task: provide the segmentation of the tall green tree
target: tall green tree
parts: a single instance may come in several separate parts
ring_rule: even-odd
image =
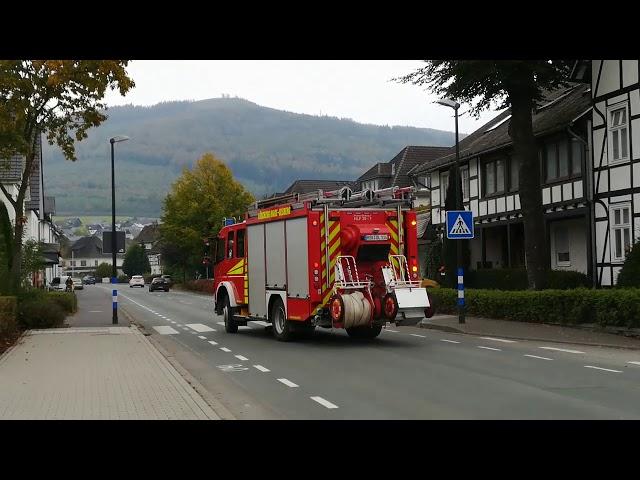
[[[470,112],[477,117],[484,110],[493,106],[511,109],[509,135],[513,143],[514,155],[520,159],[519,182],[519,193],[524,225],[528,283],[530,289],[544,289],[547,284],[550,261],[541,195],[540,161],[537,146],[532,127],[532,111],[545,90],[566,86],[573,61],[565,60],[526,60],[508,61],[486,60],[429,60],[425,66],[396,80],[401,82],[424,86],[437,95],[451,98],[470,105]]]
[[[130,277],[134,275],[142,275],[150,273],[151,269],[149,261],[144,249],[141,245],[135,244],[128,249],[124,259],[122,269],[124,273]]]
[[[163,260],[172,272],[181,272],[184,278],[190,276],[202,267],[201,263],[204,249],[203,239],[216,233],[224,217],[242,216],[249,204],[254,201],[253,195],[245,190],[244,186],[235,180],[229,168],[211,153],[206,153],[196,163],[192,169],[184,169],[181,175],[173,185],[171,190],[164,200],[162,222],[160,226],[160,242]]]
[[[26,219],[24,212],[24,203],[30,177],[35,168],[42,133],[51,145],[57,145],[68,160],[76,160],[75,143],[87,137],[87,130],[101,124],[107,117],[105,113],[106,106],[103,101],[107,89],[117,89],[123,96],[135,85],[126,73],[127,60],[0,60],[0,168],[6,168],[10,158],[16,155],[22,156],[24,161],[16,195],[12,195],[1,182],[0,189],[14,210],[16,219],[12,234],[12,256],[10,272],[13,287],[17,287],[21,277],[23,236]]]
[[[96,267],[95,274],[96,279],[99,280],[103,278],[109,277],[110,278],[112,274],[112,265],[108,263],[104,262],[102,262]]]

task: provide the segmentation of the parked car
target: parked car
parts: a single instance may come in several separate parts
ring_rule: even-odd
[[[170,275],[161,275],[161,279],[162,277],[170,288],[172,285],[172,280]]]
[[[73,284],[73,289],[76,290],[83,290],[84,287],[83,284],[82,280],[79,278],[72,278]]]
[[[133,276],[132,276],[129,282],[130,289],[131,288],[138,286],[144,288],[145,284],[143,276],[139,275],[135,275]]]
[[[149,292],[152,292],[158,290],[162,290],[166,292],[170,291],[169,290],[169,285],[164,278],[160,277],[155,277],[152,281],[149,286]]]
[[[82,278],[82,283],[86,285],[95,285],[96,281],[95,277],[90,275],[87,275]]]
[[[62,291],[64,292],[66,288],[66,282],[69,277],[70,276],[62,276],[60,277],[54,277],[50,283],[47,288],[50,291]]]

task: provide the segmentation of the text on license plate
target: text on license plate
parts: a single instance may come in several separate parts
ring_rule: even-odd
[[[364,235],[362,240],[369,241],[385,241],[389,239],[389,235]]]

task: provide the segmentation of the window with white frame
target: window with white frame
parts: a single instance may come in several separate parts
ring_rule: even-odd
[[[441,205],[445,206],[444,205],[446,201],[446,197],[449,184],[449,172],[447,171],[441,173],[440,184],[440,189]]]
[[[565,226],[557,226],[555,230],[554,241],[555,239],[555,248],[556,262],[558,266],[570,266],[571,264],[569,243],[569,237],[568,228]]]
[[[632,241],[631,214],[631,209],[630,204],[619,204],[621,205],[610,206],[611,237],[612,253],[612,261],[624,261],[631,247]]]
[[[469,200],[470,181],[469,178],[469,169],[468,164],[464,166],[460,167],[460,172],[462,181],[462,185],[463,199],[465,201]]]
[[[608,107],[609,121],[608,127],[609,145],[609,162],[618,162],[630,159],[629,158],[628,114],[628,107],[626,102],[625,102]]]

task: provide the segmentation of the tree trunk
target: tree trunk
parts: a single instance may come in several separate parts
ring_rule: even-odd
[[[515,156],[520,160],[519,181],[519,193],[524,225],[525,249],[528,283],[529,289],[540,290],[546,288],[550,264],[549,251],[546,238],[546,228],[542,201],[540,160],[537,146],[532,127],[532,116],[533,100],[529,94],[514,94],[510,92],[509,96],[512,115],[509,130],[509,134],[513,142]]]
[[[20,283],[22,272],[22,240],[24,232],[24,224],[21,220],[24,214],[24,202],[20,202],[15,209],[16,216],[13,239],[12,252],[12,261],[10,273],[10,279],[12,288],[15,292],[20,287]]]

